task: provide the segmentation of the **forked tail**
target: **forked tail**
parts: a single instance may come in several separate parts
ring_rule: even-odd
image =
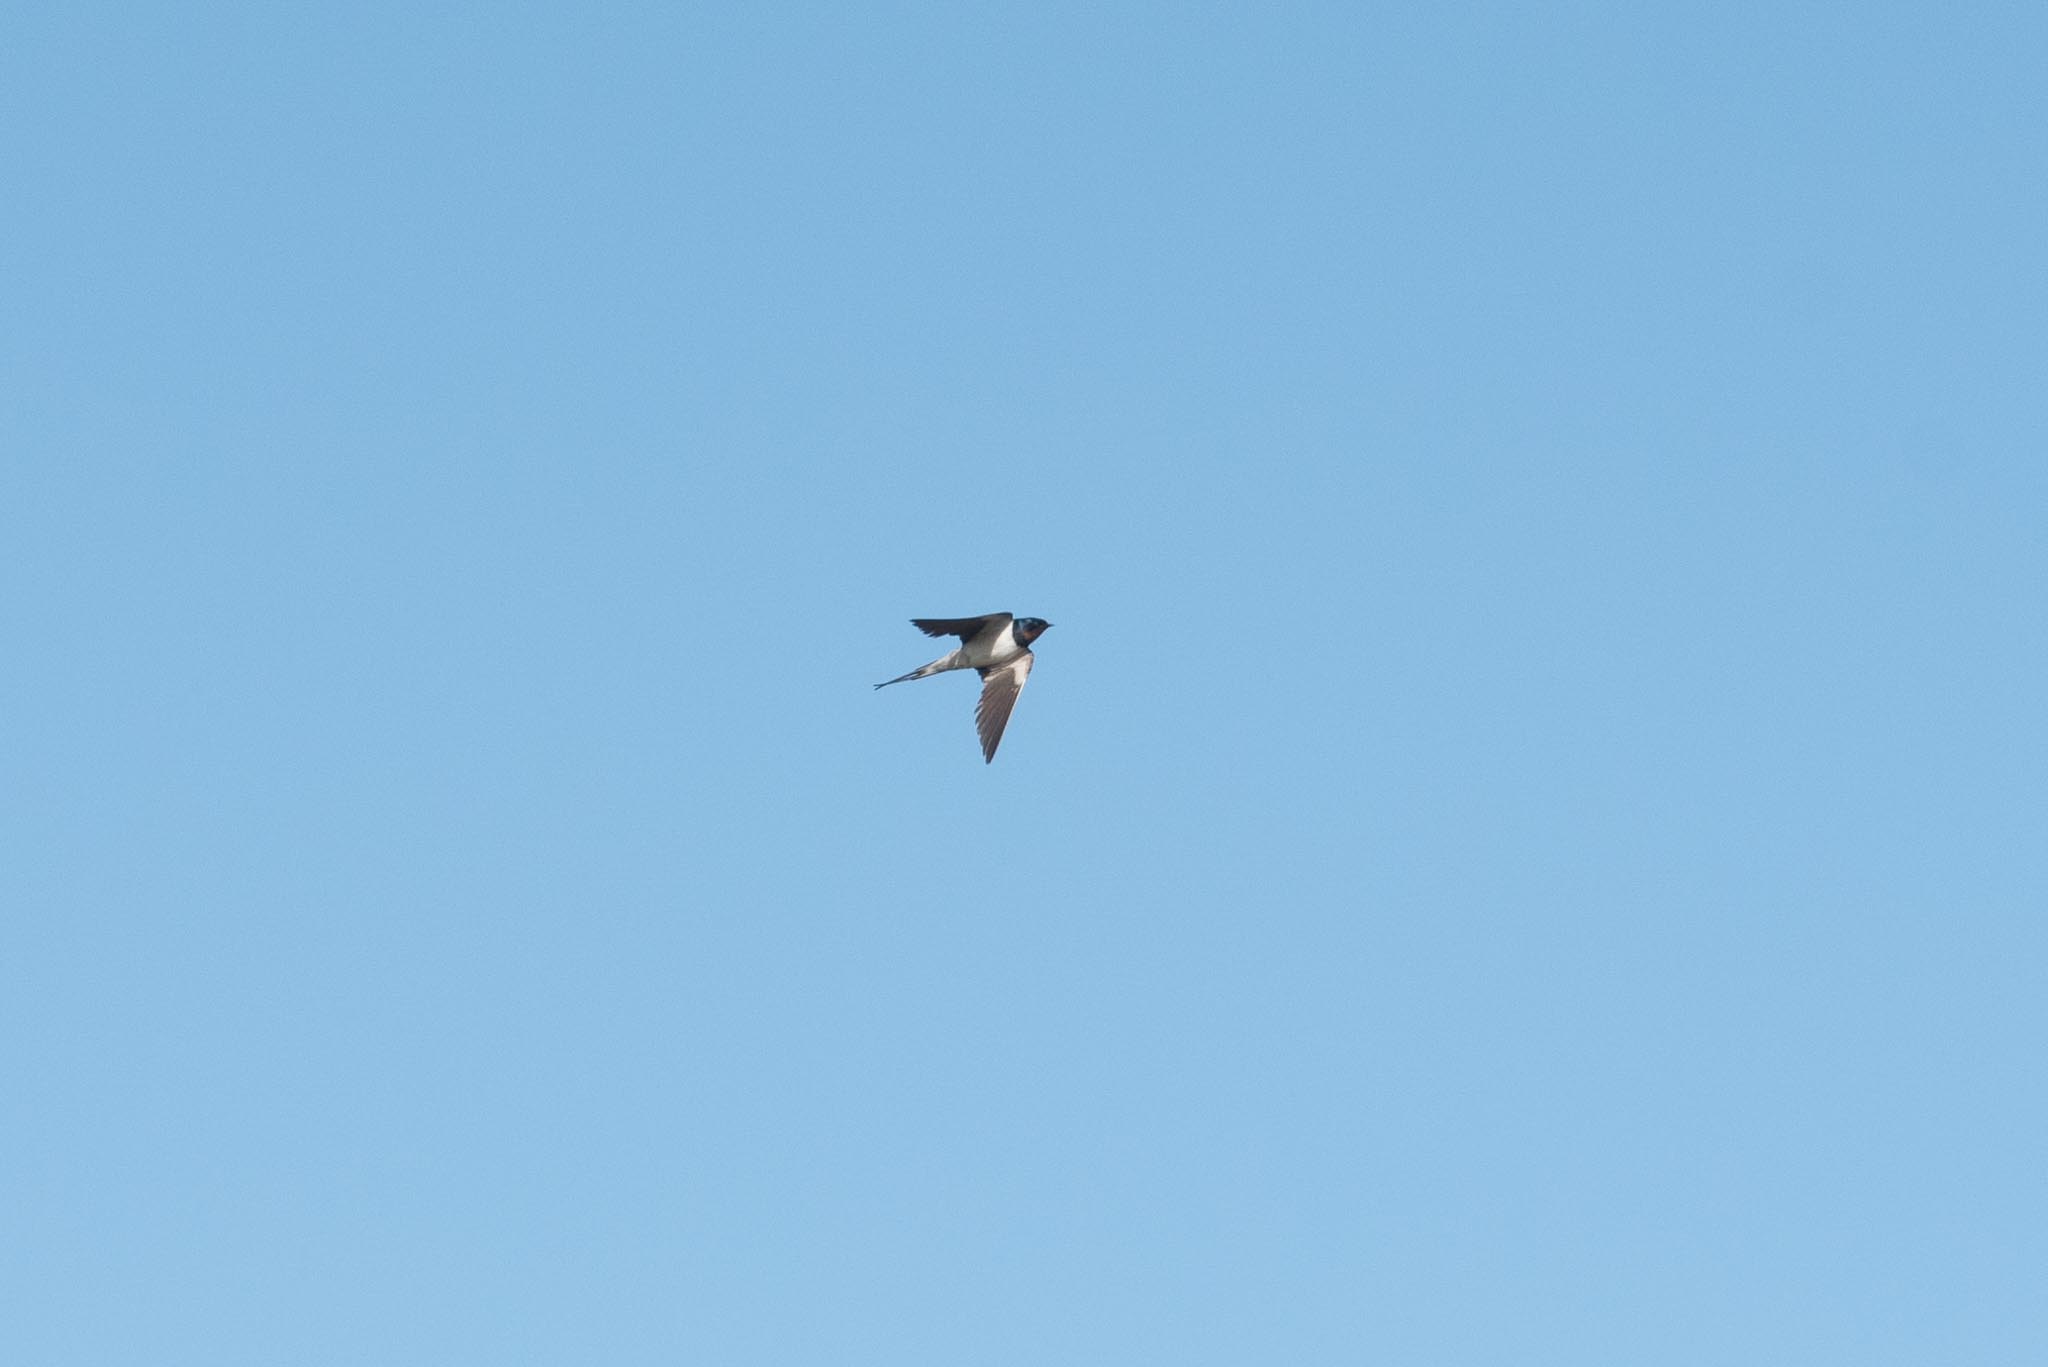
[[[961,653],[957,651],[895,678],[873,686],[877,689],[897,683],[919,679],[960,666],[956,657]]]

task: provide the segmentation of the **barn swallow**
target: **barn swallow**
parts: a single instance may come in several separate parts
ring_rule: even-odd
[[[1008,612],[961,619],[912,619],[912,624],[931,637],[958,636],[963,643],[959,649],[895,679],[875,685],[876,689],[956,669],[975,668],[984,682],[975,718],[986,762],[991,763],[1015,703],[1035,660],[1029,646],[1052,624],[1035,617],[1014,618]]]

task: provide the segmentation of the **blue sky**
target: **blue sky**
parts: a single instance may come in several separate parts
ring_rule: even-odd
[[[1895,1363],[2027,1361],[2048,1350],[2043,1102],[2048,510],[2048,18],[2024,6],[1110,6],[80,7],[11,16],[0,54],[0,572],[0,902],[0,1356],[23,1363]],[[904,619],[997,610],[1054,621],[995,765],[976,752],[971,678],[869,689],[937,653]]]

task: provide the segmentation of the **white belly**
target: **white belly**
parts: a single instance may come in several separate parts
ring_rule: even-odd
[[[985,633],[964,646],[973,667],[986,667],[1015,659],[1025,649],[1016,644],[1011,622],[1006,622],[991,636]]]

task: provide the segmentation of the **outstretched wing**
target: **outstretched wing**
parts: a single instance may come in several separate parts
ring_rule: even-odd
[[[1008,627],[1012,619],[1010,613],[997,613],[977,617],[958,619],[912,619],[912,624],[930,637],[957,636],[964,642],[973,640],[976,636],[992,628],[998,630]]]
[[[1006,664],[979,669],[984,684],[976,713],[977,728],[987,763],[992,761],[1018,696],[1033,666],[1034,656],[1027,650]]]

